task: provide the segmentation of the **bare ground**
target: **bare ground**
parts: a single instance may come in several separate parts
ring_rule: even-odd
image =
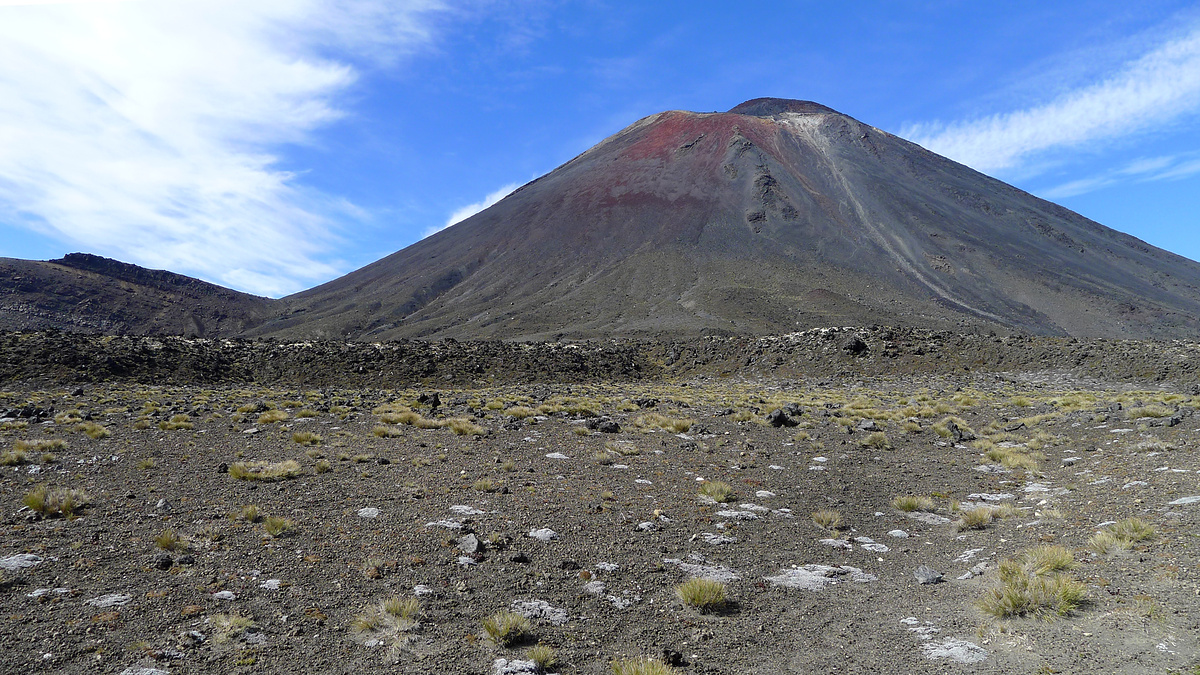
[[[687,673],[971,672],[1171,673],[1200,668],[1196,536],[1200,505],[1171,503],[1200,493],[1195,398],[1166,389],[1040,373],[818,381],[726,378],[647,383],[443,389],[437,411],[417,402],[417,390],[158,387],[92,383],[82,389],[8,387],[0,408],[53,408],[57,416],[0,421],[0,453],[16,449],[19,440],[63,439],[66,448],[28,452],[23,463],[0,467],[0,558],[7,567],[0,591],[0,671],[111,674],[149,667],[172,673],[330,672],[495,673],[498,659],[522,661],[538,642],[555,649],[553,672],[607,673],[613,660],[638,654],[664,659]],[[979,603],[999,583],[998,563],[1045,543],[1063,545],[1081,565],[1067,575],[1086,586],[1086,600],[1064,617],[995,617]],[[1155,537],[1103,555],[1087,548],[1102,522],[1140,517],[1155,529]],[[71,517],[41,517],[22,502],[39,485],[85,490],[91,503]],[[693,575],[725,580],[729,601],[705,613],[680,603],[674,588]],[[530,636],[504,648],[488,638],[480,621],[499,610],[516,609],[533,616]],[[272,482],[235,479],[230,464],[297,460],[300,475]],[[414,622],[371,622],[372,609],[392,595],[422,602]],[[470,419],[479,434],[382,422],[408,408],[427,420]],[[976,503],[1007,508],[982,529],[959,530],[954,523]],[[275,537],[242,513],[247,504],[292,526]],[[764,414],[787,403],[798,403],[797,427],[773,428]],[[983,455],[1000,447],[1037,462],[1005,471]],[[698,496],[702,480],[727,482],[736,493],[727,504]],[[892,507],[896,495],[929,495],[934,506],[910,514]],[[945,575],[941,584],[921,585],[912,573],[923,564]],[[155,541],[169,528],[183,537],[183,547],[165,553]],[[842,525],[821,529],[811,516],[822,509],[839,512]],[[585,431],[598,414],[610,417],[620,432]],[[85,416],[111,434],[94,440],[84,432]],[[259,423],[264,407],[284,410],[287,420]],[[297,431],[321,436],[314,446],[295,442]],[[956,416],[959,436],[943,422]]]

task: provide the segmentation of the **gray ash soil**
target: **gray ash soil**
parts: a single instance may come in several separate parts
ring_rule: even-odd
[[[1015,673],[1169,673],[1200,667],[1200,589],[1196,574],[1200,504],[1170,504],[1200,493],[1197,400],[1176,386],[1084,380],[1063,370],[1014,373],[783,380],[766,377],[697,377],[669,381],[442,388],[437,411],[416,402],[420,390],[106,384],[64,387],[12,385],[0,392],[0,411],[55,414],[0,421],[0,453],[32,439],[64,439],[68,447],[0,470],[0,561],[37,563],[5,572],[0,591],[0,672],[119,673],[138,667],[180,673],[330,672],[493,673],[497,659],[522,660],[537,641],[555,648],[561,673],[604,673],[619,656],[667,656],[685,673]],[[1071,575],[1087,586],[1087,602],[1057,620],[990,617],[977,603],[998,581],[999,562],[1040,544],[1061,544],[1082,563]],[[483,636],[482,618],[531,600],[544,602],[530,640],[502,649]],[[389,596],[418,597],[424,605],[418,623],[402,632],[354,632],[355,620]],[[21,500],[37,484],[86,490],[92,503],[73,518],[39,518]],[[1086,548],[1101,523],[1133,516],[1153,524],[1157,538],[1106,556]],[[396,424],[397,437],[376,437],[386,404],[405,405],[429,419],[466,418],[481,427],[482,436]],[[673,589],[694,574],[725,578],[731,602],[720,612],[702,613],[680,604]],[[298,461],[301,475],[276,482],[237,481],[226,467],[250,460]],[[955,507],[986,500],[1015,507],[982,530],[957,531]],[[1037,469],[981,470],[989,446],[1040,456]],[[292,529],[274,538],[240,515],[246,505],[291,521]],[[697,495],[700,479],[729,482],[737,494],[729,504],[707,503]],[[766,413],[789,402],[798,403],[797,427],[774,428],[762,422]],[[891,507],[894,496],[932,495],[932,511],[908,514]],[[826,566],[794,575],[818,589],[778,587],[770,578],[807,565]],[[168,528],[184,536],[188,548],[164,555],[154,540]],[[815,526],[810,514],[826,508],[838,511],[845,523],[835,532]],[[976,432],[973,441],[934,428],[949,415]],[[582,434],[595,414],[609,416],[620,432]],[[942,584],[918,585],[912,572],[924,564],[945,575]],[[251,628],[222,637],[221,615],[249,618]],[[112,435],[92,440],[69,414],[101,424]],[[655,427],[652,414],[692,423],[682,434]],[[257,422],[259,402],[287,411],[288,420]],[[873,419],[891,447],[857,429]],[[177,415],[187,415],[193,429],[159,429]],[[297,431],[322,436],[316,447],[293,442]],[[473,555],[459,549],[470,533],[484,545]],[[523,420],[505,412],[516,405],[539,411]],[[101,608],[94,599],[122,595],[124,603]],[[530,535],[545,528],[558,536],[546,542]],[[333,470],[316,473],[323,458]]]

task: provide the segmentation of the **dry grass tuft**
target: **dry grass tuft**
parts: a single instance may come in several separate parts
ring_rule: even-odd
[[[839,528],[844,523],[841,514],[835,510],[827,509],[815,511],[811,516],[814,524],[823,529],[832,530]]]
[[[1024,552],[1016,558],[1002,562],[999,571],[1001,586],[989,590],[980,604],[982,611],[999,618],[1007,618],[1031,615],[1045,617],[1066,616],[1072,613],[1086,598],[1086,586],[1064,573],[1078,566],[1072,554],[1062,546],[1041,546]]]
[[[311,446],[318,445],[323,441],[322,437],[316,433],[304,431],[298,431],[291,434],[292,441],[298,444]]]
[[[902,495],[894,498],[891,503],[892,507],[903,512],[924,511],[930,511],[934,509],[935,504],[931,497],[923,495]]]
[[[88,421],[90,422],[84,422],[75,427],[75,430],[86,434],[90,439],[97,440],[108,437],[112,434],[107,428],[97,423]]]
[[[90,504],[89,499],[84,490],[64,488],[48,488],[43,485],[39,485],[25,495],[22,500],[25,506],[45,517],[61,516],[71,518],[77,511]]]
[[[1153,526],[1138,518],[1126,518],[1111,525],[1089,538],[1088,549],[1101,554],[1108,554],[1114,551],[1130,550],[1135,543],[1151,541],[1157,537],[1157,532]]]
[[[158,548],[165,551],[176,551],[188,549],[188,542],[178,532],[173,529],[166,529],[154,538],[155,543]]]
[[[611,670],[613,675],[676,675],[680,672],[659,660],[646,657],[637,657],[616,660],[611,663]]]
[[[961,531],[969,529],[984,529],[995,519],[995,510],[990,507],[984,506],[979,506],[963,513],[960,518],[955,524],[957,530]]]
[[[686,605],[703,612],[715,611],[724,606],[726,599],[726,586],[722,582],[700,578],[692,578],[677,586],[675,592],[678,598]]]
[[[699,488],[699,495],[709,498],[718,503],[726,503],[732,501],[735,496],[732,486],[725,482],[721,481],[704,481]]]
[[[190,420],[189,416],[185,414],[179,414],[171,417],[170,420],[159,422],[158,427],[161,430],[192,430],[195,426]]]
[[[269,410],[260,414],[260,415],[257,419],[258,424],[268,424],[280,422],[289,419],[288,413],[282,410]]]
[[[474,435],[482,435],[486,433],[485,429],[466,418],[454,418],[446,421],[446,426],[454,433],[459,436]]]
[[[639,416],[634,421],[635,426],[644,429],[655,428],[659,428],[676,433],[684,433],[688,431],[695,422],[689,419],[673,418],[656,413],[651,413]]]
[[[884,432],[872,432],[860,443],[864,447],[879,449],[888,449],[892,447],[888,438]]]
[[[273,463],[267,461],[237,462],[229,466],[228,473],[237,480],[254,480],[268,482],[294,478],[300,475],[302,471],[300,464],[292,459],[281,462]]]
[[[497,645],[503,647],[511,646],[524,640],[531,634],[532,626],[528,618],[514,612],[506,610],[501,610],[482,620],[482,627],[487,636]]]
[[[267,518],[263,521],[263,527],[267,534],[273,537],[278,537],[292,529],[294,525],[290,520],[285,518],[272,516]]]

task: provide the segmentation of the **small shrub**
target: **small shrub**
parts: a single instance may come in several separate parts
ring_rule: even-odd
[[[83,490],[64,488],[48,488],[42,484],[29,491],[23,498],[24,505],[45,517],[51,517],[58,516],[71,517],[79,510],[88,505],[89,499]]]
[[[302,431],[298,431],[293,433],[291,437],[293,442],[303,445],[319,445],[323,440],[321,436],[312,432]]]
[[[507,647],[520,642],[528,637],[532,628],[529,619],[517,613],[505,610],[501,610],[484,619],[482,623],[483,630],[496,645],[503,647]]]
[[[289,419],[289,414],[282,410],[267,410],[259,415],[257,419],[257,424],[270,424],[280,422]]]
[[[692,578],[676,587],[675,593],[685,605],[695,608],[703,612],[717,610],[724,605],[726,597],[726,589],[725,584],[714,580],[699,578]]]
[[[827,530],[832,530],[836,529],[842,525],[842,516],[836,510],[825,509],[816,511],[812,515],[812,520],[817,526]]]
[[[514,461],[510,460],[506,460],[499,467],[504,471],[510,473],[516,471],[516,465]]]
[[[678,671],[659,660],[646,657],[638,657],[615,660],[611,663],[611,670],[613,675],[677,675]]]
[[[478,491],[485,492],[494,492],[497,488],[496,482],[489,478],[485,478],[478,480],[473,484],[473,488]]]
[[[165,551],[177,551],[186,549],[188,546],[186,540],[173,529],[166,529],[154,538],[155,543],[158,548]]]
[[[329,472],[332,470],[332,465],[327,459],[322,459],[317,462],[314,466],[314,470],[317,474],[321,474]]]
[[[282,462],[274,463],[265,461],[243,462],[238,462],[231,464],[228,470],[229,474],[236,479],[243,480],[255,480],[267,482],[294,478],[300,475],[302,470],[298,462],[290,459]]]
[[[734,499],[735,495],[732,486],[725,482],[721,481],[704,481],[699,488],[699,494],[712,500],[719,503],[725,503]]]
[[[157,466],[156,461],[152,458],[147,458],[142,460],[137,464],[137,468],[144,471],[156,468]]]
[[[293,522],[285,518],[272,516],[267,518],[263,522],[264,530],[273,537],[278,537],[285,533],[293,528]]]
[[[924,495],[902,495],[894,498],[891,503],[892,507],[903,512],[924,511],[931,511],[934,507],[934,502],[932,498]]]

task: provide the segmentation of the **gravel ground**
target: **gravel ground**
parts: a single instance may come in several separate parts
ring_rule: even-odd
[[[15,384],[0,392],[0,452],[27,451],[0,469],[1,671],[66,673],[453,672],[519,672],[539,642],[556,651],[555,673],[604,673],[614,659],[643,655],[663,659],[685,673],[1036,673],[1168,673],[1200,668],[1200,589],[1196,574],[1200,492],[1197,399],[1165,389],[1094,380],[1048,370],[1024,374],[813,380],[730,377],[654,383],[560,384],[441,390],[433,408],[425,390],[159,387],[120,383],[44,389]],[[1039,545],[1063,545],[1080,565],[1065,574],[1085,587],[1085,600],[1064,617],[995,617],[979,603],[1000,582],[998,564]],[[69,517],[42,516],[22,503],[40,485],[86,491],[88,504]],[[1087,545],[1105,523],[1138,517],[1154,528],[1155,536],[1100,555]],[[681,602],[674,589],[692,576],[723,581],[728,601],[704,612]],[[503,647],[488,637],[481,621],[501,609],[530,616],[529,636]],[[272,481],[235,479],[241,461],[298,462],[297,475]],[[380,602],[391,597],[420,600],[420,611],[406,620],[380,621]],[[1000,508],[982,529],[960,529],[955,522],[978,506]],[[698,494],[704,483],[726,482],[734,493],[721,504]],[[891,503],[899,495],[928,496],[932,503],[906,513]],[[796,426],[771,427],[765,416],[792,402],[782,421]],[[812,515],[835,510],[842,523],[820,528]],[[922,585],[913,574],[924,565],[943,579]],[[461,431],[405,424],[454,420]],[[268,518],[287,519],[288,530],[268,535]],[[1025,467],[1006,468],[984,456],[989,451]],[[66,446],[28,449],[34,440],[62,440]],[[287,414],[278,422],[259,417],[273,408]]]

